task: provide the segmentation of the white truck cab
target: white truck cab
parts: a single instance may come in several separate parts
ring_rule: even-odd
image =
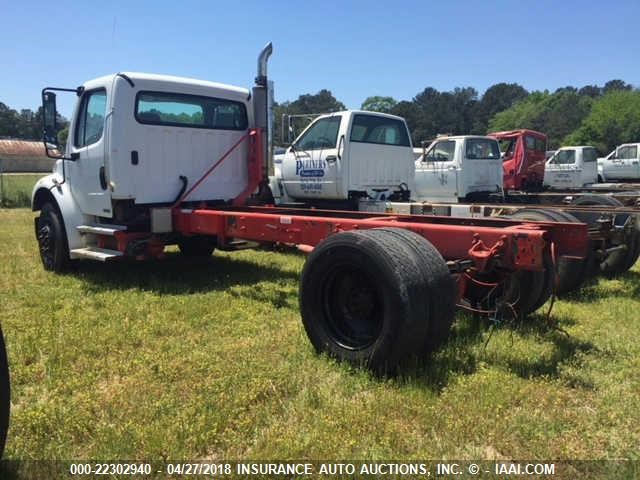
[[[415,186],[412,195],[412,199],[418,201],[437,201],[456,202],[476,196],[502,192],[502,161],[498,141],[489,136],[446,136],[440,137],[433,141],[426,150],[425,154],[415,161]]]
[[[593,184],[597,182],[597,152],[595,148],[591,146],[569,146],[558,149],[546,162],[543,185],[552,189],[574,189]]]
[[[151,207],[169,207],[189,187],[199,180],[215,161],[237,144],[214,173],[208,176],[189,197],[190,202],[224,203],[231,201],[247,188],[248,180],[247,156],[249,147],[248,134],[256,125],[256,96],[265,95],[260,91],[194,79],[144,73],[126,72],[101,77],[87,82],[77,89],[43,89],[43,100],[47,112],[55,112],[55,91],[64,90],[76,93],[78,97],[63,157],[56,162],[53,173],[39,180],[33,189],[32,210],[39,210],[50,204],[64,221],[64,228],[71,259],[97,254],[93,244],[95,234],[127,228],[130,232],[139,223],[149,228]],[[45,126],[45,137],[55,144],[55,136],[48,135]],[[54,121],[49,130],[56,129]]]
[[[326,201],[350,201],[362,198],[370,198],[379,200],[408,198],[413,177],[414,157],[410,136],[405,122],[401,117],[375,112],[351,110],[319,115],[296,139],[286,151],[281,163],[274,165],[274,175],[270,180],[272,193],[278,203],[298,202],[319,203]]]
[[[597,159],[597,169],[598,179],[602,182],[607,182],[613,180],[640,180],[640,143],[629,143],[620,145],[605,157]]]

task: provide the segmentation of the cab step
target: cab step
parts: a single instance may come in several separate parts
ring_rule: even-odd
[[[85,258],[100,261],[106,261],[115,258],[123,256],[123,253],[117,250],[106,249],[93,246],[75,249],[70,250],[70,259],[76,259]]]
[[[77,231],[82,234],[92,234],[110,236],[114,236],[114,234],[120,231],[126,231],[128,227],[120,225],[104,224],[97,225],[81,225],[76,227]]]

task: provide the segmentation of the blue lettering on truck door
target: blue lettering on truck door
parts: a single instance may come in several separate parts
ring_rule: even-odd
[[[324,160],[296,160],[296,175],[303,177],[323,177],[325,173],[324,168],[325,170],[326,165]]]
[[[296,175],[300,177],[300,187],[302,191],[313,193],[320,193],[323,189],[323,183],[319,180],[325,176],[326,161],[322,159],[312,160],[314,159],[306,159],[302,160],[296,160]]]

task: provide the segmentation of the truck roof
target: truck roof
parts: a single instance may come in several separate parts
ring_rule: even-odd
[[[354,110],[348,109],[350,110],[345,110],[333,112],[328,112],[319,116],[323,117],[338,114],[344,114],[348,113],[355,114],[363,114],[379,116],[396,119],[400,120],[404,122],[405,121],[403,117],[398,116],[386,113],[378,112],[374,111],[358,110]]]
[[[231,95],[243,101],[247,99],[251,92],[246,88],[219,83],[185,77],[136,72],[119,72],[121,73],[111,74],[87,81],[83,85],[87,90],[111,82],[119,75],[124,75],[136,84],[136,81],[151,81],[164,83],[171,85],[177,89],[181,87],[190,87],[195,90],[210,91],[210,94],[216,95],[216,90],[221,93],[224,92],[226,96]]]
[[[459,139],[478,138],[495,140],[496,139],[488,135],[443,135],[435,138],[429,141],[431,143],[435,141],[445,140],[447,139],[454,140]]]
[[[493,132],[489,133],[488,136],[495,137],[506,137],[519,136],[525,134],[532,135],[532,136],[541,138],[546,140],[547,138],[546,134],[536,131],[528,129],[516,129],[516,130]]]
[[[564,146],[559,148],[558,150],[573,149],[596,148],[590,145],[576,145],[574,146]]]

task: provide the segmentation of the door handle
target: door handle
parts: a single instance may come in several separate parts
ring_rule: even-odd
[[[100,185],[103,190],[107,190],[107,184],[105,171],[105,167],[102,165],[99,169],[99,179]]]
[[[329,155],[324,159],[329,163],[335,163],[337,160],[337,156],[335,155]]]

